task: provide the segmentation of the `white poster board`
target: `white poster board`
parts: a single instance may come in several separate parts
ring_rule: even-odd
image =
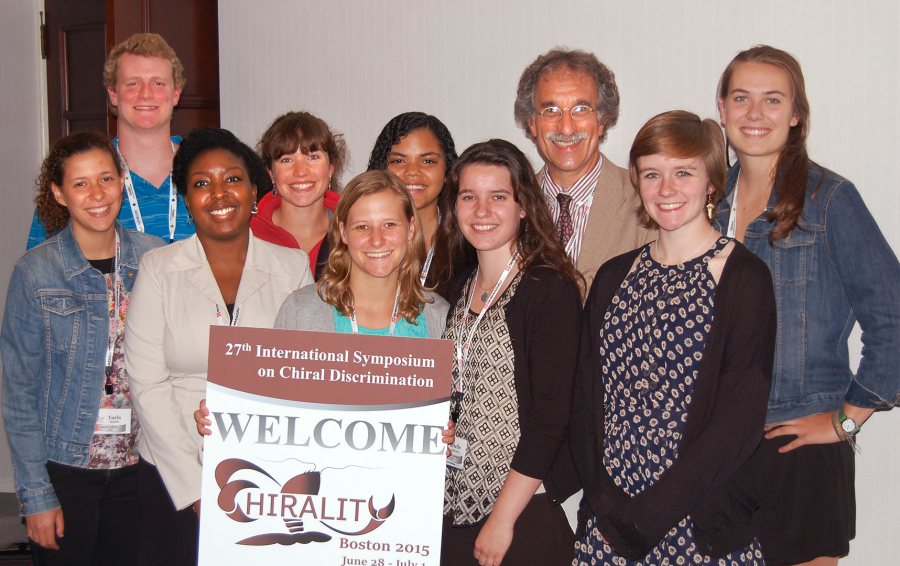
[[[211,330],[207,401],[213,423],[211,436],[205,439],[199,562],[200,566],[243,563],[391,566],[439,565],[446,448],[440,435],[448,420],[452,347],[449,341],[213,326]]]

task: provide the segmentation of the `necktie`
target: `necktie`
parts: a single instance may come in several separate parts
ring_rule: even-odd
[[[574,233],[574,226],[570,211],[571,196],[560,192],[557,196],[560,209],[557,225],[556,236],[565,248]]]

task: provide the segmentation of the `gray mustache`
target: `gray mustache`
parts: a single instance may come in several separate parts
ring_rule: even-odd
[[[549,134],[546,136],[548,140],[554,143],[561,143],[565,144],[570,143],[576,143],[585,140],[587,137],[587,133],[583,131],[577,132],[570,135],[566,135],[554,132]]]

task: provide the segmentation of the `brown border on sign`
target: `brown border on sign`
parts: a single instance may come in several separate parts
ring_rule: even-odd
[[[452,342],[446,340],[377,336],[240,327],[210,326],[208,381],[248,394],[290,401],[342,406],[415,406],[446,399],[451,392]],[[391,365],[387,368],[382,364],[364,366],[358,360],[362,356],[380,356],[393,362],[406,360],[409,365]],[[292,359],[297,356],[316,352],[315,357],[346,357],[346,360]]]

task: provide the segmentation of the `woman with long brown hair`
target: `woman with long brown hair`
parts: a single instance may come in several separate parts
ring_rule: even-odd
[[[765,464],[757,529],[769,564],[836,564],[838,558],[847,554],[855,531],[854,470],[853,442],[861,427],[875,410],[888,410],[900,402],[897,368],[900,362],[900,265],[852,182],[810,160],[805,146],[810,127],[810,109],[800,65],[789,53],[763,44],[738,53],[723,72],[718,89],[719,112],[729,143],[737,158],[728,175],[727,194],[716,217],[719,229],[740,241],[769,265],[775,287],[779,321],[772,390],[769,400],[763,453]],[[856,321],[862,329],[863,356],[856,374],[850,369],[847,339]]]
[[[570,493],[551,493],[553,486],[543,484],[560,452],[568,425],[581,315],[580,278],[554,235],[553,222],[527,158],[512,143],[496,139],[470,146],[453,166],[446,190],[447,214],[442,217],[437,239],[447,245],[451,258],[442,273],[450,280],[448,298],[452,306],[443,337],[455,341],[453,415],[457,428],[457,446],[448,468],[445,495],[442,564],[499,564],[561,564],[571,556],[572,532],[558,501]]]

